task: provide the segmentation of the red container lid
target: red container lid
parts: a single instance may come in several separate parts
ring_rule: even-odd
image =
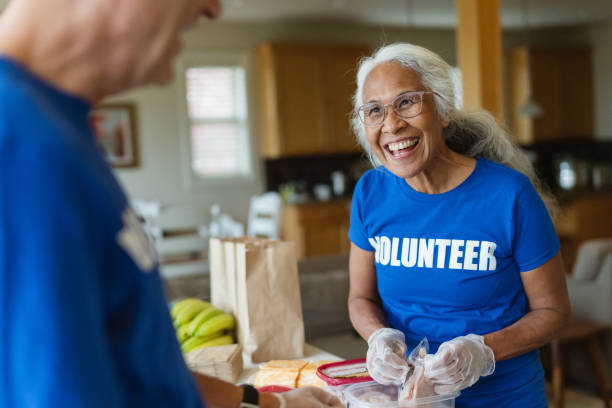
[[[327,385],[334,386],[373,381],[374,380],[368,375],[345,378],[348,376],[365,372],[367,372],[365,357],[360,359],[349,360],[338,362],[330,363],[322,365],[317,368],[317,376],[327,383]]]
[[[263,386],[258,388],[258,391],[262,393],[280,393],[292,390],[292,388],[286,386],[280,385],[266,385],[268,386]]]

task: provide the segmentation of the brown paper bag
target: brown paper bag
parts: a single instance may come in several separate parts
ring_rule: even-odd
[[[277,240],[247,237],[243,238],[220,240],[222,245],[211,242],[210,249],[217,253],[209,253],[211,264],[211,294],[213,305],[229,305],[237,320],[237,334],[239,342],[253,363],[277,359],[289,359],[303,357],[304,331],[296,258],[293,244]]]
[[[235,244],[239,242],[249,242],[257,239],[250,237],[243,237],[239,238],[211,238],[209,242],[209,255],[211,298],[211,303],[219,308],[237,315],[237,298],[236,271],[235,267],[236,261],[235,248]]]

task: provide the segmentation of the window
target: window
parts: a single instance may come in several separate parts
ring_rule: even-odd
[[[459,67],[451,67],[450,75],[453,83],[454,92],[455,96],[455,108],[459,109],[463,109],[463,96],[462,81],[462,77],[461,72]]]
[[[190,174],[191,181],[245,177],[251,174],[251,168],[245,72],[244,65],[215,65],[189,64],[184,71],[185,78],[186,110],[188,121],[188,135]]]

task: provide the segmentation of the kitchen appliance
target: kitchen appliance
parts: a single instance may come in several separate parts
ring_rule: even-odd
[[[331,173],[332,188],[334,195],[338,197],[344,195],[346,190],[346,178],[343,172],[338,170]]]
[[[591,166],[589,162],[583,159],[566,155],[556,157],[554,162],[555,164],[557,183],[560,188],[564,190],[586,189],[590,187],[591,175]]]

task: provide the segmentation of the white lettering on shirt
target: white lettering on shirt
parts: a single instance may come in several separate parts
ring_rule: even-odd
[[[464,245],[464,240],[459,240],[453,239],[451,243],[451,249],[449,265],[449,269],[462,269],[462,263],[458,260],[463,256],[463,252],[461,249]]]
[[[466,244],[463,267],[464,270],[477,270],[477,265],[473,263],[474,258],[476,258],[477,254],[475,250],[479,245],[479,241],[471,240],[466,240]]]
[[[391,266],[400,266],[400,261],[397,257],[398,253],[399,238],[395,237],[392,238],[391,253],[391,258],[390,262]]]
[[[436,268],[442,269],[446,268],[458,270],[475,271],[497,270],[497,260],[495,256],[496,243],[489,241],[454,239],[439,238],[437,239],[378,236],[369,238],[369,242],[375,251],[375,262],[381,265],[387,266],[411,268],[415,266],[421,268],[434,268],[434,258]]]
[[[138,266],[143,272],[151,272],[154,268],[157,262],[157,257],[151,246],[149,239],[143,230],[135,213],[128,207],[122,213],[123,228],[118,233],[116,238],[118,243]]]
[[[418,267],[423,267],[424,265],[428,268],[433,268],[433,259],[434,247],[435,239],[429,239],[427,240],[420,237],[419,242]]]
[[[381,236],[383,237],[380,237],[380,242],[379,247],[380,251],[379,260],[380,264],[385,265],[389,264],[390,258],[391,246],[391,242],[389,238],[385,236]]]
[[[372,246],[373,247],[375,248],[375,262],[378,263],[379,263],[379,252],[380,254],[379,247],[379,237],[377,236],[374,238],[369,238],[368,240]]]
[[[415,238],[403,238],[402,250],[401,261],[402,266],[407,267],[412,267],[416,264],[417,258],[417,252],[418,248],[417,246],[418,240]]]
[[[438,249],[437,268],[441,269],[445,267],[446,248],[451,244],[451,240],[447,239],[436,239],[436,245]]]
[[[479,270],[484,271],[482,270],[487,270],[487,262],[488,264],[488,270],[496,270],[496,259],[494,255],[495,250],[497,245],[493,242],[486,241],[482,241],[479,259]]]

